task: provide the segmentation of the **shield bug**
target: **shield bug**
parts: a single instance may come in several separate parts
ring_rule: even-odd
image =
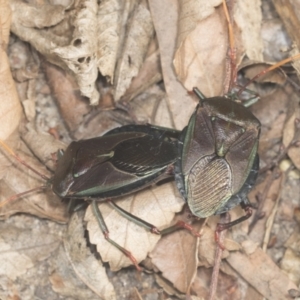
[[[260,121],[246,108],[240,104],[224,97],[212,97],[214,98],[201,99],[182,134],[179,143],[179,154],[176,166],[176,179],[178,187],[182,195],[186,200],[192,213],[196,216],[201,218],[224,213],[240,203],[246,209],[247,215],[238,220],[225,224],[219,225],[218,229],[223,230],[251,216],[250,203],[247,194],[255,182],[259,165],[259,160],[257,152],[260,130]],[[195,89],[196,94],[200,95],[199,91]]]
[[[86,140],[72,142],[65,151],[58,151],[57,167],[53,176],[49,182],[54,193],[64,199],[69,199],[70,211],[77,209],[73,204],[79,200],[79,206],[91,202],[93,211],[106,239],[131,259],[135,266],[139,269],[137,262],[130,252],[109,238],[109,233],[96,202],[106,201],[112,198],[135,192],[152,184],[173,175],[173,165],[177,157],[177,142],[180,132],[176,130],[148,125],[129,125],[111,130],[103,136]],[[111,200],[110,205],[124,216],[144,227],[153,233],[160,234],[160,232],[156,227],[125,211]],[[183,227],[193,231],[190,226],[182,222],[178,222],[177,227]]]

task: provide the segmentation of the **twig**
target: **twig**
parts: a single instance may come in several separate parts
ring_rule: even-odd
[[[215,258],[212,276],[211,279],[209,294],[209,298],[207,299],[211,300],[215,299],[216,290],[217,290],[219,272],[221,260],[223,252],[223,250],[220,246],[220,244],[223,245],[224,243],[226,231],[228,230],[224,230],[219,233],[218,238],[219,236],[219,241],[217,244],[216,252],[215,254]],[[230,221],[230,215],[227,213],[221,215],[220,221],[219,224],[231,222]]]

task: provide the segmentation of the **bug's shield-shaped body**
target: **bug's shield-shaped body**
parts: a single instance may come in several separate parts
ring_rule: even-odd
[[[114,130],[103,136],[86,140],[72,142],[58,161],[57,168],[52,181],[52,185],[53,191],[61,197],[72,198],[87,198],[92,197],[105,198],[118,196],[133,192],[147,186],[166,175],[167,167],[173,164],[176,159],[177,155],[175,139],[173,135],[177,136],[177,132],[167,129],[142,125],[138,126],[125,126],[118,129]]]
[[[224,97],[215,97],[204,100],[197,106],[196,110],[192,116],[182,138],[183,143],[179,150],[181,159],[178,163],[181,171],[181,185],[179,182],[179,188],[186,199],[192,213],[197,216],[203,218],[226,211],[225,207],[240,191],[244,189],[244,185],[247,180],[254,181],[256,176],[252,175],[254,167],[256,173],[258,166],[258,159],[257,152],[260,129],[260,122],[248,109],[241,105]],[[241,203],[230,203],[234,206]],[[240,200],[233,200],[237,202]]]

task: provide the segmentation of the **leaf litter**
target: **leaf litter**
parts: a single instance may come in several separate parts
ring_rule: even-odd
[[[84,9],[71,3],[55,7],[50,5],[40,6],[15,1],[10,4],[12,8],[12,31],[23,40],[28,42],[43,55],[45,59],[61,67],[77,82],[78,88],[71,84],[64,90],[56,89],[56,98],[63,98],[69,94],[73,94],[81,106],[76,112],[76,117],[72,116],[68,104],[63,110],[70,114],[67,127],[72,131],[69,136],[63,121],[45,122],[51,101],[50,89],[40,70],[31,85],[37,86],[37,94],[32,93],[26,79],[21,83],[16,83],[20,94],[37,100],[36,105],[38,113],[34,128],[53,129],[68,143],[71,137],[84,138],[98,135],[120,124],[127,124],[129,120],[118,111],[100,112],[88,109],[85,100],[73,91],[80,91],[95,104],[98,100],[97,93],[115,96],[115,103],[124,96],[133,76],[139,78],[139,70],[147,54],[146,50],[151,40],[151,29],[139,49],[139,40],[135,41],[140,52],[128,55],[124,47],[136,33],[125,32],[125,24],[134,23],[133,17],[141,10],[150,16],[145,2],[127,1],[103,1],[99,7],[92,1],[82,1]],[[249,223],[245,222],[234,227],[228,237],[219,279],[218,299],[240,299],[264,297],[270,299],[282,299],[288,296],[287,289],[296,289],[300,282],[297,270],[298,261],[297,242],[299,238],[299,225],[295,226],[294,216],[299,203],[299,177],[290,177],[292,165],[298,167],[299,148],[291,147],[288,151],[290,166],[282,184],[273,183],[268,187],[269,176],[261,175],[250,200],[260,206],[263,192],[266,198],[259,218],[255,218],[249,235]],[[215,4],[199,14],[207,17],[193,19],[196,8],[190,8],[183,2],[178,6],[173,2],[159,3],[153,0],[149,4],[158,42],[163,76],[167,95],[159,93],[156,101],[157,89],[145,85],[144,90],[137,85],[137,94],[145,94],[152,98],[149,107],[139,104],[137,98],[132,100],[133,111],[139,111],[136,107],[146,107],[140,111],[150,111],[142,117],[151,121],[159,110],[167,124],[181,129],[186,125],[196,103],[176,79],[172,65],[172,57],[175,52],[175,70],[188,90],[197,85],[206,96],[222,94],[226,80],[227,26],[222,17],[222,8]],[[65,241],[65,248],[61,247],[50,259],[52,249],[48,249],[38,263],[23,250],[31,243],[38,249],[32,238],[22,240],[22,252],[16,245],[6,242],[3,249],[11,248],[16,258],[21,260],[20,273],[11,274],[20,280],[20,286],[15,285],[9,292],[26,299],[29,294],[22,294],[22,288],[31,280],[35,283],[35,295],[45,291],[49,299],[56,299],[58,295],[83,299],[95,297],[88,287],[104,299],[113,299],[114,291],[106,295],[88,273],[90,267],[94,273],[107,278],[100,262],[85,247],[82,230],[72,242],[72,218]],[[154,271],[158,271],[169,280],[169,284],[184,293],[190,292],[200,298],[207,298],[210,279],[210,269],[214,256],[214,242],[213,231],[218,219],[212,218],[203,229],[203,238],[197,248],[197,239],[184,231],[179,231],[162,238],[151,255]],[[298,117],[297,100],[292,85],[276,81],[271,94],[253,106],[253,111],[263,123],[260,149],[261,165],[265,166],[275,162],[284,131],[283,143],[287,147],[295,132],[294,120]],[[253,8],[246,7],[243,12],[238,5],[235,29],[239,60],[246,54],[251,60],[261,60],[260,19],[259,1],[253,1]],[[14,211],[3,213],[5,218],[16,212],[25,212],[60,222],[66,221],[64,204],[60,207],[56,205],[54,210],[49,210],[48,200],[40,198],[36,200],[30,196],[27,201],[17,200]],[[124,287],[118,286],[118,281],[136,282],[142,296],[159,295],[159,288],[143,277],[143,283],[129,274],[135,274],[134,269],[108,274],[115,287],[117,299],[127,299],[131,296]],[[50,228],[56,228],[56,223],[21,215],[5,221],[12,224],[24,218],[24,225],[34,228],[34,237],[38,240],[48,235],[43,230],[39,233],[39,227],[46,222]],[[135,227],[134,231],[142,232],[146,240],[126,231],[134,241],[133,248],[139,251],[139,243],[145,247],[144,253],[139,260],[144,259],[155,243],[148,240],[158,238]],[[13,181],[8,184],[1,180],[1,194],[4,198],[37,185]],[[108,5],[102,14],[113,18],[104,23],[103,40],[108,39],[107,43],[94,37],[95,31],[85,33],[81,31],[100,21],[101,6]],[[37,276],[25,274],[26,270],[36,270],[41,267],[43,262],[51,261],[50,276],[52,291],[47,277],[43,282],[35,281]],[[107,222],[111,222],[111,234],[121,235],[115,227],[125,230],[127,221],[108,212]],[[6,171],[16,169],[2,157],[1,177],[16,178],[14,174],[4,175]],[[33,13],[26,20],[20,13],[21,4],[23,10],[38,11],[39,21]],[[106,79],[100,84],[96,84],[95,71],[97,67]],[[140,199],[134,202],[146,207],[146,211],[157,209],[157,201],[150,208],[149,201],[144,205]],[[128,66],[137,59],[134,72],[121,68],[122,64]],[[1,287],[8,287],[9,276],[0,276]],[[180,33],[185,32],[179,39],[181,47],[175,45],[177,25]],[[8,77],[5,72],[2,82],[5,92],[9,91],[7,83]],[[102,259],[109,260],[102,252],[112,254],[115,249],[107,250],[100,248]],[[49,84],[51,88],[62,81],[52,76]],[[233,220],[242,214],[238,207],[231,212]],[[96,227],[90,231],[98,239],[103,237]],[[218,33],[222,39],[209,39],[215,32],[215,28],[219,28]],[[15,37],[9,46],[8,56],[18,41]],[[104,60],[99,54],[99,48],[109,64],[103,69]],[[212,47],[217,47],[219,42],[222,51],[206,51]],[[195,19],[195,25],[180,23],[185,20]],[[11,145],[20,146],[20,141],[12,137]],[[271,226],[266,223],[269,214],[274,215]],[[178,291],[165,288],[170,293],[181,297]],[[81,15],[84,23],[73,30],[71,24],[81,24]],[[155,124],[161,125],[161,117],[154,117]],[[17,57],[10,63],[13,68],[18,65]],[[44,145],[50,145],[39,137],[35,140]],[[91,17],[88,24],[83,19],[89,12]],[[19,69],[30,66],[28,59]],[[28,120],[33,118],[29,111],[25,109]],[[117,264],[121,257],[113,255],[117,261],[109,264]],[[51,154],[41,154],[50,161]],[[80,260],[75,251],[85,255]],[[202,42],[200,50],[191,46],[197,45]],[[129,200],[125,200],[124,205],[133,205]],[[5,228],[5,231],[15,233],[14,229]],[[18,116],[10,119],[18,124]],[[30,178],[22,168],[23,177]],[[2,120],[12,128],[17,126]],[[180,210],[177,205],[171,215]],[[22,144],[21,149],[31,156]],[[82,220],[76,228],[82,229]],[[30,57],[33,53],[26,51],[26,55]],[[186,19],[178,11],[186,13]],[[31,210],[31,204],[39,210]],[[260,248],[264,241],[265,251]],[[250,36],[249,29],[256,33]],[[139,97],[143,102],[148,97]],[[176,256],[176,247],[181,255]],[[278,194],[280,201],[275,205]],[[214,45],[205,44],[207,40]],[[186,32],[181,28],[190,28]],[[152,81],[158,82],[160,77]],[[111,88],[109,82],[115,84]]]

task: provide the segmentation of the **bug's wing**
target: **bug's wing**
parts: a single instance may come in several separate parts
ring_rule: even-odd
[[[75,144],[72,147],[72,153],[71,158],[66,158],[64,162],[66,164],[64,176],[61,176],[61,182],[56,181],[55,190],[53,183],[53,188],[56,193],[59,188],[63,192],[65,197],[98,197],[103,198],[117,196],[128,193],[150,184],[165,171],[169,164],[173,163],[176,158],[176,151],[175,144],[162,138],[156,138],[151,135],[143,133],[125,133],[124,132],[89,140],[88,148],[85,140],[81,145]]]
[[[198,161],[194,166],[189,174],[186,181],[188,193],[188,203],[191,210],[196,216],[204,218],[210,216],[231,197],[231,186],[232,176],[230,168],[225,159],[217,158],[213,155],[211,156],[207,156]]]

